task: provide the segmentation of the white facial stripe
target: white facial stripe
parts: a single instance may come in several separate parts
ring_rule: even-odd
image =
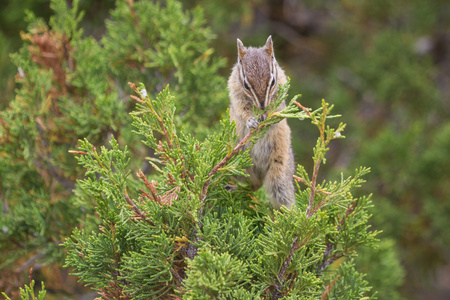
[[[270,82],[272,81],[273,75],[272,76],[267,87],[266,92],[264,104],[265,108],[267,108],[270,96],[269,97],[271,87],[270,86]]]
[[[274,58],[273,57],[272,62],[270,65],[271,76],[267,85],[266,93],[265,97],[265,101],[264,103],[266,108],[269,105],[270,93],[271,88],[272,90],[271,83],[272,85],[272,80],[275,80],[275,84],[277,84],[277,69],[276,67]]]
[[[252,87],[250,86],[251,91],[253,96],[254,103],[256,107],[260,108],[260,105],[257,97]]]
[[[239,74],[242,81],[243,82],[244,82],[245,76],[244,78],[243,67],[239,61],[239,68],[238,68],[239,70]]]
[[[276,82],[277,80],[277,70],[275,62],[276,64],[276,62],[274,58],[273,58],[272,62],[271,66],[272,64],[272,73],[275,79]]]
[[[254,103],[254,105],[260,108],[260,105],[257,97],[254,91],[252,86],[250,84],[246,79],[244,73],[244,69],[240,61],[239,62],[239,74],[243,84],[247,84],[249,88],[251,93],[250,97]],[[247,94],[249,93],[248,90],[243,87],[244,92]]]

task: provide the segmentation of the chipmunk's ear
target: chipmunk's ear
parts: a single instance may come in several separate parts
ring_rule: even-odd
[[[265,47],[265,49],[269,56],[273,57],[274,56],[273,43],[271,35],[268,38],[264,47]]]
[[[239,39],[237,39],[237,43],[238,57],[238,58],[241,62],[243,58],[246,53],[246,50],[241,40]]]

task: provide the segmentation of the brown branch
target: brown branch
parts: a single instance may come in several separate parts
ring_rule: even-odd
[[[125,193],[124,195],[127,202],[133,209],[133,210],[137,216],[147,222],[149,225],[154,226],[154,225],[146,216],[136,205],[130,197]]]
[[[143,180],[146,187],[148,188],[152,195],[154,201],[158,203],[161,203],[161,198],[158,194],[154,185],[153,184],[149,182],[141,170],[140,170],[137,176]]]
[[[334,249],[334,245],[328,241],[327,246],[323,256],[324,258],[319,268],[318,266],[318,271],[321,271],[320,272],[324,270],[332,263],[336,260],[343,256],[341,255],[343,254],[338,254],[329,258]],[[347,209],[346,211],[345,218],[344,216],[337,227],[337,230],[340,231],[341,227],[348,216],[354,209],[357,203],[356,199]]]
[[[70,150],[68,150],[68,153],[74,154],[87,155],[88,155],[88,153],[84,151]]]
[[[309,204],[306,212],[309,218],[312,214],[311,210],[312,208],[314,203],[314,199],[316,192],[316,183],[321,160],[319,159],[316,160],[315,165],[313,173],[313,177],[312,177],[310,189],[311,191],[309,199]],[[314,212],[317,210],[313,210]]]
[[[168,132],[165,126],[162,118],[158,117],[158,115],[156,115],[157,118],[163,131],[163,134],[165,138],[168,143],[169,148],[173,149],[173,144],[168,135]]]
[[[51,156],[52,155],[48,154],[47,158],[42,155],[38,154],[39,158],[40,158],[45,162],[43,163],[42,163],[38,160],[37,159],[33,161],[34,165],[37,167],[38,171],[47,171],[58,182],[69,192],[70,192],[75,189],[75,185],[73,181],[60,174],[57,167],[52,164],[50,160],[51,160]]]
[[[179,286],[183,281],[183,279],[175,270],[171,268],[170,271],[171,273],[175,278],[178,282],[177,286]]]
[[[340,226],[342,226],[345,220],[348,216],[354,209],[357,203],[356,199],[352,204],[352,205],[347,208],[346,212],[345,217],[341,220],[337,229],[340,230]]]
[[[232,152],[225,157],[224,157],[222,161],[214,167],[213,168],[208,174],[208,177],[210,177],[214,175],[218,170],[220,168],[224,165],[241,149],[246,143],[250,136],[260,130],[258,129],[260,128],[255,129],[257,130],[251,131],[245,136],[244,137],[233,150]]]
[[[325,198],[321,203],[316,206],[311,210],[308,213],[307,211],[307,216],[309,217],[316,213],[328,200],[328,198]],[[321,191],[316,191],[319,192]]]
[[[206,195],[210,184],[212,180],[212,176],[217,173],[217,171],[229,161],[233,156],[237,154],[240,149],[246,144],[248,140],[252,135],[260,130],[264,126],[261,126],[249,132],[235,147],[232,152],[227,155],[215,166],[211,170],[208,174],[208,180],[204,183],[200,200],[202,203],[206,199]],[[193,238],[189,244],[186,255],[192,260],[197,254],[197,247],[193,244],[198,242],[199,239],[197,233],[195,225],[192,232]],[[203,209],[202,205],[199,210],[198,216],[199,220],[199,226],[201,229],[201,225],[200,221],[202,216]]]
[[[292,243],[290,251],[288,256],[284,261],[277,277],[277,282],[275,286],[275,290],[272,299],[276,300],[282,297],[281,292],[282,285],[284,282],[284,277],[290,264],[292,261],[295,251],[299,249],[306,244],[306,243],[311,235],[311,233],[299,244],[297,244],[298,240],[298,236],[295,236],[295,237]]]
[[[134,95],[130,95],[130,97],[140,103],[145,103],[145,101],[144,101],[140,98]]]
[[[197,245],[196,247],[195,243],[199,242],[199,238],[197,234],[197,231],[195,225],[194,226],[192,230],[193,239],[190,241],[188,246],[185,252],[186,256],[190,259],[193,260],[197,254]],[[201,216],[202,208],[200,208],[199,211],[199,216]]]
[[[323,271],[332,263],[343,256],[342,252],[329,258],[324,261],[323,262],[320,267],[319,270],[321,272]]]
[[[335,283],[339,277],[339,275],[337,275],[333,281],[329,286],[328,284],[324,292],[321,296],[321,300],[325,300],[328,299],[328,296],[332,289]]]
[[[28,276],[30,284],[32,282],[33,268],[32,266],[29,271],[29,276]]]
[[[173,188],[165,193],[161,198],[161,204],[166,204],[164,205],[170,206],[172,205],[174,200],[178,200],[179,198],[178,192],[179,193],[181,189],[181,187],[177,186]]]
[[[311,113],[308,108],[305,107],[298,102],[294,100],[293,103],[296,105],[304,111],[306,112],[309,117],[311,117]]]
[[[254,130],[249,132],[235,147],[230,154],[226,155],[216,166],[214,166],[208,174],[209,180],[207,180],[203,186],[201,200],[202,202],[206,198],[206,194],[209,186],[211,182],[211,177],[223,166],[245,145],[247,141],[251,136],[253,134],[257,132],[260,128],[258,126],[258,128]]]
[[[168,132],[164,124],[164,121],[162,117],[157,114],[152,105],[150,101],[149,106],[150,104],[150,109],[158,121],[161,128],[163,132],[162,133],[164,136],[169,146],[169,148],[173,148],[173,144],[170,138],[169,137]],[[141,94],[141,93],[133,82],[128,82],[129,85],[136,93]],[[131,95],[131,97],[139,102],[144,103],[143,99],[138,99],[140,100],[135,99],[138,97]]]
[[[298,176],[294,175],[293,174],[293,178],[297,181],[306,185],[307,185],[307,182],[303,179]]]

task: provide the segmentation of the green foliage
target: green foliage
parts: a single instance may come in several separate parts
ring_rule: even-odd
[[[33,279],[30,284],[31,285],[25,285],[25,287],[24,288],[20,288],[20,296],[22,300],[44,300],[46,295],[46,292],[45,287],[43,282],[41,283],[42,285],[41,289],[38,293],[37,298],[36,296],[34,286],[35,286],[35,282]],[[5,293],[1,294],[8,300],[12,300]]]
[[[217,74],[226,62],[218,59],[210,45],[213,37],[200,8],[185,11],[177,1],[117,1],[101,39],[90,38],[80,29],[81,15],[77,7],[88,7],[91,1],[76,2],[70,10],[61,0],[51,2],[55,15],[49,23],[28,14],[29,30],[22,34],[24,45],[13,57],[18,87],[16,97],[0,115],[0,195],[4,208],[0,213],[1,281],[30,263],[40,266],[63,259],[63,248],[57,245],[78,225],[65,247],[73,250],[65,264],[77,266],[76,275],[104,296],[150,298],[156,295],[189,297],[206,286],[184,285],[191,269],[199,274],[206,260],[222,271],[225,264],[245,266],[245,274],[234,273],[241,286],[229,289],[230,281],[208,274],[210,282],[223,283],[220,295],[232,299],[268,298],[279,293],[290,299],[317,298],[325,294],[336,298],[371,297],[365,279],[379,291],[378,298],[398,298],[395,288],[402,284],[402,273],[391,240],[382,241],[379,251],[357,246],[374,244],[374,235],[367,232],[371,196],[360,196],[376,191],[373,225],[399,241],[402,260],[407,264],[408,285],[413,286],[441,264],[450,239],[448,232],[448,179],[448,109],[434,82],[445,82],[439,62],[446,58],[438,44],[448,23],[442,1],[376,2],[367,0],[338,2],[304,1],[299,25],[286,12],[268,2],[184,1],[190,8],[201,2],[209,21],[220,35],[214,46],[222,54],[229,54],[230,29],[239,24],[269,29],[278,36],[277,58],[281,61],[293,54],[283,49],[306,49],[308,60],[300,69],[293,63],[282,63],[292,75],[303,69],[302,80],[292,80],[300,87],[310,101],[327,94],[348,125],[348,143],[333,142],[328,153],[330,141],[342,136],[343,127],[318,128],[322,137],[312,138],[312,131],[329,111],[328,104],[311,113],[314,126],[290,122],[297,144],[296,159],[304,165],[297,168],[298,195],[295,211],[272,212],[266,204],[263,190],[252,193],[243,185],[230,194],[223,187],[251,163],[246,153],[234,152],[238,140],[225,113],[227,105],[225,79]],[[284,118],[311,118],[291,104],[282,114],[273,113],[247,141],[255,141],[274,123]],[[2,10],[2,22],[20,23],[14,1]],[[337,160],[342,169],[357,168],[354,176],[329,181]],[[127,81],[143,81],[137,92],[142,103],[129,102]],[[15,43],[0,35],[0,53],[7,53]],[[369,274],[363,278],[348,263],[342,267],[342,257],[355,256],[356,270]],[[295,243],[296,248],[282,281],[277,279]],[[436,46],[426,52],[419,52],[417,43],[423,39]],[[21,1],[20,6],[46,12],[45,5]],[[81,166],[77,168],[73,153],[79,139]],[[88,34],[99,36],[104,30],[85,27]],[[3,95],[11,95],[14,88],[10,81]],[[133,176],[140,167],[146,175]],[[251,30],[252,40],[262,33]],[[226,163],[210,173],[225,157]],[[355,284],[346,290],[346,279]],[[316,164],[322,176],[314,176]],[[42,58],[49,52],[54,60]],[[0,69],[7,62],[0,57]],[[84,179],[84,167],[91,171]],[[306,152],[315,145],[314,154]],[[380,267],[390,275],[381,275]]]
[[[295,297],[316,298],[324,293],[328,284],[324,274],[335,273],[329,266],[339,258],[353,256],[358,245],[374,245],[377,232],[369,232],[367,207],[371,207],[369,197],[353,198],[352,193],[363,181],[359,178],[368,172],[364,167],[356,171],[355,176],[336,182],[317,184],[318,168],[313,171],[310,181],[304,167],[299,167],[298,181],[307,186],[298,193],[296,206],[291,210],[272,211],[257,197],[258,193],[251,193],[243,186],[231,193],[224,189],[231,175],[243,175],[243,169],[250,165],[249,150],[240,151],[244,144],[256,142],[270,126],[286,117],[297,118],[308,118],[319,128],[320,136],[313,160],[318,165],[323,164],[328,142],[338,138],[344,127],[343,123],[334,129],[324,124],[328,119],[337,117],[330,114],[332,108],[325,101],[320,109],[311,112],[293,99],[285,110],[275,113],[276,105],[269,107],[266,120],[240,142],[237,137],[234,124],[227,118],[201,142],[176,125],[176,100],[167,87],[153,99],[147,95],[145,86],[130,84],[138,96],[131,96],[138,102],[136,111],[132,113],[135,132],[144,138],[143,143],[154,150],[156,158],[148,158],[157,173],[149,178],[139,170],[136,178],[130,176],[127,149],[122,150],[113,138],[110,149],[103,147],[99,153],[87,140],[80,144],[78,160],[87,171],[85,179],[79,181],[77,188],[82,191],[78,195],[96,200],[100,226],[93,232],[76,230],[64,245],[69,250],[65,266],[74,268],[74,274],[95,289],[103,298],[114,297],[145,299],[153,297],[161,298],[176,294],[186,299],[220,298],[236,299]],[[351,268],[341,267],[338,273],[345,280],[355,280],[351,288],[344,288],[345,281],[336,295],[366,296],[370,289],[360,275]],[[277,104],[287,98],[288,84],[281,89]]]
[[[212,56],[214,49],[209,48],[209,43],[214,37],[210,29],[204,26],[206,22],[200,7],[184,13],[180,2],[169,0],[164,5],[147,1],[139,1],[132,4],[128,1],[117,1],[117,7],[111,14],[112,19],[106,21],[107,32],[102,40],[105,50],[105,58],[115,77],[121,82],[130,82],[143,81],[147,87],[152,87],[146,91],[150,94],[159,93],[167,83],[172,83],[172,91],[177,97],[178,117],[185,127],[189,125],[189,132],[202,133],[203,128],[219,120],[219,113],[226,110],[226,102],[225,79],[217,75],[218,71],[226,62],[222,59],[217,59]]]
[[[339,266],[337,272],[330,277],[330,282],[331,286],[333,287],[328,295],[328,299],[372,299],[378,299],[374,295],[367,297],[371,289],[368,282],[364,278],[366,274],[362,274],[355,270],[353,260],[349,260],[351,261],[346,262]],[[332,280],[331,282],[331,278],[335,278]]]
[[[197,257],[193,260],[188,260],[186,273],[187,279],[183,281],[184,288],[186,292],[183,299],[207,299],[216,298],[233,299],[238,290],[245,291],[242,286],[247,286],[250,282],[250,274],[244,261],[233,258],[228,252],[218,254],[207,248],[202,248],[199,252]]]
[[[206,0],[199,0],[197,1],[187,0],[187,5],[193,6],[194,5],[199,5],[204,9],[210,23],[215,32],[229,34],[229,29],[231,25],[236,24],[243,26],[250,26],[254,18],[255,13],[253,9],[256,3],[264,2],[260,0],[248,1],[228,0],[230,1]]]
[[[50,3],[54,14],[48,23],[27,12],[28,31],[21,34],[24,44],[20,50],[11,56],[13,62],[19,70],[16,80],[18,86],[17,93],[7,109],[0,111],[0,192],[4,208],[0,213],[0,225],[3,233],[0,238],[0,273],[21,277],[22,265],[38,263],[45,265],[61,262],[64,252],[59,245],[75,227],[80,226],[89,229],[98,225],[93,208],[93,192],[79,188],[75,190],[76,180],[83,177],[84,172],[77,165],[72,150],[77,147],[77,141],[86,138],[95,145],[105,145],[110,139],[129,146],[130,154],[135,157],[131,163],[133,167],[147,165],[144,159],[147,150],[139,143],[131,128],[132,119],[128,113],[136,105],[123,94],[132,73],[148,82],[153,89],[147,93],[159,92],[167,83],[171,83],[180,99],[188,99],[188,95],[197,95],[188,101],[176,103],[184,109],[172,118],[183,121],[183,126],[201,136],[206,124],[211,125],[217,123],[221,112],[225,111],[225,80],[216,73],[225,61],[213,58],[212,50],[208,45],[213,37],[205,22],[200,9],[184,12],[179,3],[169,0],[165,6],[148,1],[130,2],[118,1],[116,9],[112,11],[104,39],[100,42],[91,37],[85,37],[80,25],[83,13],[79,11],[79,1],[74,1],[70,9],[64,0],[55,0]],[[136,58],[134,55],[140,51],[144,54]],[[139,32],[135,22],[143,26]],[[62,288],[64,284],[60,283],[55,289]],[[152,17],[141,13],[153,13]],[[168,29],[169,19],[172,25]]]
[[[45,23],[29,14],[30,33],[22,35],[26,43],[19,52],[12,56],[12,60],[21,71],[21,75],[17,80],[20,85],[16,97],[10,104],[9,108],[0,112],[0,153],[1,193],[4,203],[0,223],[4,233],[1,237],[1,249],[2,257],[0,261],[2,272],[13,272],[8,270],[14,262],[29,258],[30,262],[49,263],[62,259],[62,250],[58,245],[72,230],[81,216],[81,209],[75,209],[68,200],[77,175],[81,175],[78,168],[73,168],[74,159],[67,151],[71,146],[76,144],[77,137],[81,137],[75,120],[61,116],[65,108],[64,101],[69,97],[78,98],[77,94],[69,90],[64,66],[69,60],[69,55],[59,52],[64,48],[77,43],[79,36],[73,29],[73,24],[68,23],[67,27],[58,27],[56,20],[75,18],[75,11],[60,6],[51,22],[55,26],[55,30],[49,28]],[[43,50],[54,59],[42,57]]]
[[[368,183],[361,188],[363,193],[373,192],[377,199],[372,223],[375,228],[383,230],[382,238],[395,239],[405,271],[404,293],[407,298],[412,298],[431,281],[431,276],[448,263],[447,249],[450,244],[450,237],[447,233],[448,219],[444,221],[443,215],[448,215],[448,190],[449,173],[441,171],[449,162],[448,155],[450,148],[442,137],[447,136],[449,107],[446,103],[448,84],[441,84],[448,81],[448,46],[444,49],[440,46],[448,43],[448,36],[441,36],[442,29],[448,27],[450,21],[444,17],[449,5],[444,1],[425,2],[415,1],[347,1],[334,7],[336,13],[341,15],[324,41],[334,54],[329,64],[336,66],[327,73],[327,88],[326,97],[333,100],[338,110],[345,111],[344,120],[349,126],[349,146],[339,150],[337,156],[345,163],[342,167],[366,165],[371,167],[371,172],[366,178]],[[377,286],[390,287],[393,281],[386,276],[377,278]],[[373,270],[379,270],[384,262],[375,259],[372,263]],[[364,251],[365,256],[377,255],[376,252]],[[387,254],[383,260],[390,261],[394,259]],[[438,287],[432,287],[433,292],[437,293]]]
[[[364,247],[358,248],[358,256],[354,259],[357,270],[362,273],[367,274],[365,278],[373,287],[377,292],[377,297],[380,299],[403,299],[398,290],[402,284],[405,276],[405,273],[399,262],[397,246],[395,248],[395,241],[391,239],[382,239],[375,250]]]

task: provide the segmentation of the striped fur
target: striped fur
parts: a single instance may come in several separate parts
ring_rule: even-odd
[[[253,107],[263,110],[276,99],[279,89],[279,84],[285,84],[287,80],[284,72],[275,60],[272,40],[270,35],[265,45],[261,48],[245,47],[241,41],[237,39],[238,60],[231,73],[228,83],[230,102],[230,118],[235,121],[238,135],[242,138],[253,128],[258,127],[258,122],[253,115]],[[272,125],[267,134],[256,143],[250,153],[254,165],[247,169],[253,190],[259,189],[264,184],[270,200],[275,208],[279,208],[283,205],[290,209],[295,200],[295,195],[293,181],[293,177],[295,170],[294,158],[291,143],[291,131],[285,119],[279,123]],[[283,102],[277,110],[281,110],[286,106]]]

